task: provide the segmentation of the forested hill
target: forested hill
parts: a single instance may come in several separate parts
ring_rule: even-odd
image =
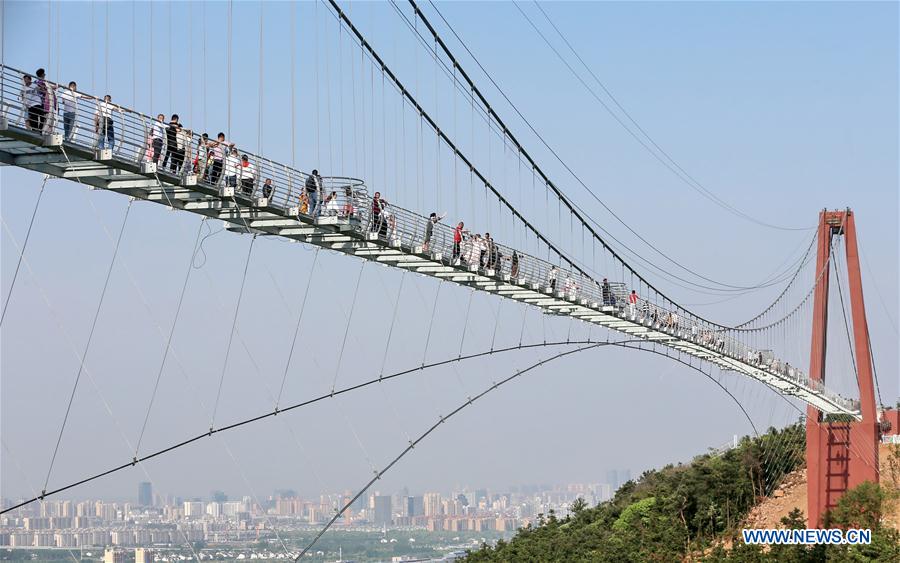
[[[710,561],[793,561],[853,560],[900,561],[900,539],[896,530],[882,527],[880,521],[880,505],[888,493],[876,486],[863,487],[848,494],[831,517],[830,524],[838,526],[860,523],[858,514],[869,514],[864,523],[873,530],[873,545],[865,547],[836,547],[808,549],[801,547],[776,547],[767,551],[735,541],[735,549],[723,549],[740,530],[742,522],[751,508],[776,490],[785,475],[803,465],[805,440],[804,428],[798,424],[780,431],[773,429],[756,438],[744,438],[735,449],[698,456],[689,464],[670,465],[658,470],[647,471],[637,481],[624,484],[611,500],[589,508],[579,499],[567,518],[558,518],[552,513],[540,516],[536,524],[523,528],[508,542],[502,541],[467,554],[466,562],[582,561],[589,562],[625,562],[703,560]],[[784,527],[807,527],[799,510],[783,521]]]

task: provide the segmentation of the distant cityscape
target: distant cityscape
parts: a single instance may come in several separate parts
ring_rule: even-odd
[[[317,498],[306,498],[291,490],[280,490],[265,498],[255,499],[250,496],[232,499],[220,491],[213,491],[205,498],[185,498],[156,493],[149,482],[141,482],[133,501],[113,502],[102,500],[44,500],[0,516],[0,546],[11,548],[91,548],[103,552],[103,559],[113,563],[122,563],[126,548],[134,551],[133,559],[136,563],[165,560],[165,549],[192,544],[239,547],[257,543],[284,533],[318,529],[354,496],[350,491],[320,494]],[[356,530],[420,530],[432,532],[473,532],[510,533],[552,512],[565,517],[575,499],[583,498],[590,506],[608,500],[619,486],[631,479],[631,470],[610,470],[604,483],[514,486],[502,492],[481,488],[468,488],[456,491],[412,494],[405,488],[393,494],[373,493],[359,497],[335,524],[335,529]],[[15,499],[4,498],[0,500],[4,509],[17,504]]]

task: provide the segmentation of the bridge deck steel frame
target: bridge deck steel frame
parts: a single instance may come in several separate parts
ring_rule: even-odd
[[[813,388],[809,382],[790,378],[767,366],[741,360],[694,339],[682,329],[670,329],[630,316],[625,309],[579,298],[538,283],[528,282],[488,270],[473,269],[447,261],[440,254],[424,252],[422,247],[383,239],[374,232],[360,228],[358,220],[288,214],[285,208],[255,205],[259,202],[236,191],[233,196],[223,197],[217,188],[197,183],[185,186],[185,178],[162,171],[143,172],[138,163],[117,156],[99,161],[99,153],[76,143],[49,143],[44,135],[0,120],[0,163],[27,169],[226,222],[230,231],[258,233],[290,239],[444,280],[538,307],[548,314],[568,316],[658,344],[760,381],[782,395],[793,396],[826,414],[841,414],[860,421],[860,411],[837,395]]]

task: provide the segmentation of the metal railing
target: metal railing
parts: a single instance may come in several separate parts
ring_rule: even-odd
[[[463,229],[457,238],[453,227],[442,222],[434,222],[427,237],[429,218],[380,199],[377,205],[360,179],[340,177],[318,177],[317,189],[310,191],[311,175],[246,151],[228,154],[236,146],[227,140],[209,139],[182,125],[177,126],[79,92],[69,92],[67,88],[47,80],[42,90],[49,93],[42,102],[47,114],[39,124],[41,135],[63,134],[65,143],[96,151],[105,146],[113,158],[133,165],[156,164],[154,175],[176,183],[192,175],[198,184],[218,189],[222,195],[252,200],[248,204],[274,208],[285,214],[304,216],[311,222],[321,217],[333,217],[345,222],[361,236],[462,269],[529,288],[566,301],[588,306],[690,342],[790,381],[849,410],[858,410],[858,402],[841,397],[825,388],[820,381],[810,380],[801,370],[749,346],[719,326],[708,323],[673,306],[666,307],[638,294],[632,304],[625,280],[598,281],[578,271],[570,270]],[[0,81],[0,117],[30,130],[36,123],[29,123],[29,109],[23,102],[23,72],[3,65]],[[63,98],[75,94],[75,112],[64,114]],[[242,166],[242,156],[247,155],[247,166]]]

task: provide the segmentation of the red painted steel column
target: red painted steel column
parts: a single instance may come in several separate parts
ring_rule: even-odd
[[[879,466],[878,445],[880,438],[874,388],[872,359],[867,321],[864,302],[854,214],[848,210],[845,233],[849,290],[853,327],[853,334],[862,421],[851,423],[850,448],[850,488],[854,487],[866,481],[879,483]]]
[[[831,227],[827,224],[826,217],[827,211],[820,212],[817,240],[817,259],[815,273],[815,282],[809,379],[824,383],[826,350],[828,296],[831,241]],[[809,526],[813,527],[820,521],[821,511],[824,501],[820,494],[823,490],[824,471],[822,455],[822,437],[821,414],[815,407],[807,405],[806,447],[808,502],[807,511]]]
[[[851,211],[821,212],[818,230],[817,277],[814,298],[810,369],[810,379],[824,382],[826,357],[827,335],[830,241],[835,234],[845,236],[851,310],[853,319],[853,335],[862,421],[823,422],[819,409],[807,407],[807,437],[808,521],[810,527],[821,527],[824,513],[834,506],[846,491],[866,481],[879,482],[878,453],[879,430],[877,418],[868,330],[865,312],[854,217]]]

